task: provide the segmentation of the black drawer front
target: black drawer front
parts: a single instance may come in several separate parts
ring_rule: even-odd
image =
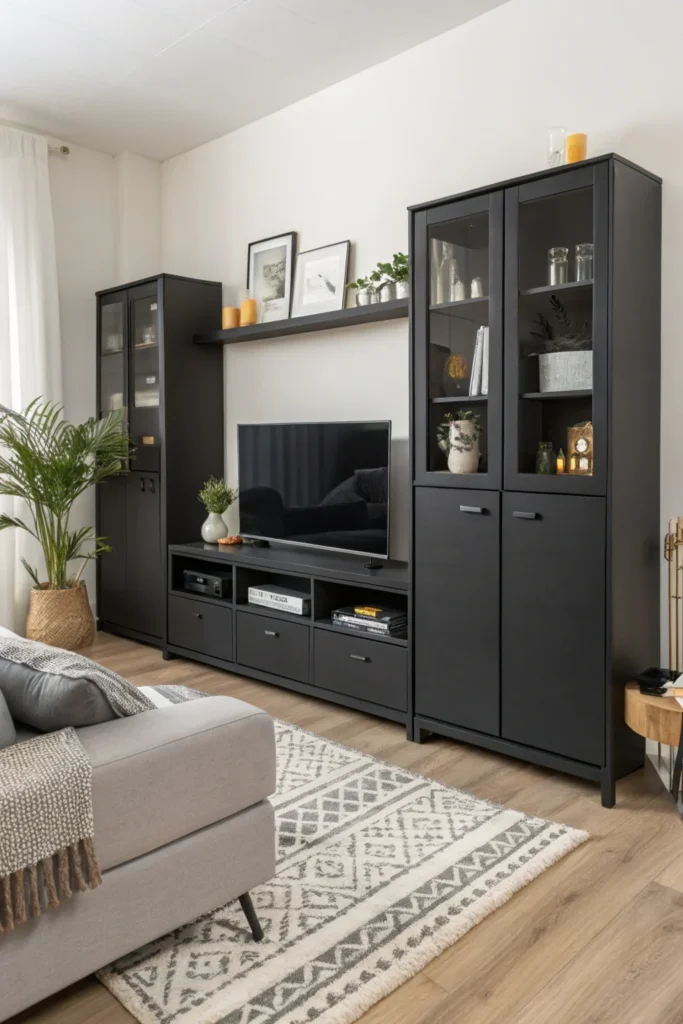
[[[318,628],[315,632],[314,663],[314,681],[316,686],[401,711],[407,710],[407,649],[382,642],[338,634]]]
[[[307,682],[309,677],[309,626],[297,623],[286,622],[279,619],[245,612],[237,612],[236,644],[236,660],[239,664],[256,668],[269,673],[302,682]]]
[[[231,608],[223,608],[189,598],[169,596],[168,605],[168,637],[169,644],[233,662],[233,629]]]

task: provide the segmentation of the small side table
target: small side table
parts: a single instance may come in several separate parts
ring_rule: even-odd
[[[680,795],[680,787],[683,764],[683,708],[674,697],[663,697],[641,694],[638,683],[630,682],[626,685],[625,702],[625,722],[634,731],[647,739],[676,748],[676,754],[671,789],[671,793],[679,815],[683,816],[683,802]]]

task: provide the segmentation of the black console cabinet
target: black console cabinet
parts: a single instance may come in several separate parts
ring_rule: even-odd
[[[659,481],[661,180],[617,156],[609,155],[411,209],[412,295],[411,299],[413,520],[412,551],[415,738],[438,733],[601,782],[604,804],[613,804],[615,780],[643,763],[643,743],[623,725],[623,688],[635,672],[659,661]],[[588,376],[553,392],[541,374],[538,335],[547,323],[557,339],[568,331],[589,338]],[[444,414],[461,410],[477,412],[481,423],[479,472],[450,473],[436,433]],[[568,429],[591,422],[594,447],[588,473],[539,474],[534,470],[540,441],[570,457]],[[549,284],[548,249],[561,246],[569,250],[567,280]],[[488,330],[488,371],[477,389],[475,347],[479,328]],[[574,249],[583,242],[593,244],[593,272],[578,273]]]
[[[113,550],[97,559],[97,624],[108,631],[159,645],[164,641],[166,617],[166,544],[197,534],[204,516],[196,494],[208,476],[223,474],[224,452],[222,350],[194,345],[191,338],[200,325],[208,331],[220,326],[222,286],[216,283],[164,275],[97,294],[97,400],[99,416],[123,407],[135,450],[128,474],[105,481],[97,490],[97,533],[107,538]]]
[[[409,572],[406,563],[388,561],[378,570],[366,570],[363,558],[321,551],[245,545],[227,549],[200,542],[169,547],[168,584],[168,629],[164,657],[181,656],[402,723],[412,724],[409,679],[408,639],[369,637],[330,624],[330,613],[336,607],[360,603],[378,603],[408,609]],[[302,616],[248,604],[248,587],[269,584],[283,585],[309,597],[311,612]],[[185,591],[183,572],[188,568],[205,574],[229,572],[229,591],[221,598]]]

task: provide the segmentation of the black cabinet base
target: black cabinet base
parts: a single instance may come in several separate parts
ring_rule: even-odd
[[[163,644],[161,637],[151,636],[145,633],[112,623],[106,620],[97,619],[97,628],[98,630],[150,645],[154,647],[161,648]]]

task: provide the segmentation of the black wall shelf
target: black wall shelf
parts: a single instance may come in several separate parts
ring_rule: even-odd
[[[340,328],[357,326],[408,317],[408,298],[387,301],[364,306],[353,306],[337,311],[292,318],[225,330],[215,331],[208,334],[197,334],[194,338],[195,343],[202,345],[226,345],[291,336]]]

